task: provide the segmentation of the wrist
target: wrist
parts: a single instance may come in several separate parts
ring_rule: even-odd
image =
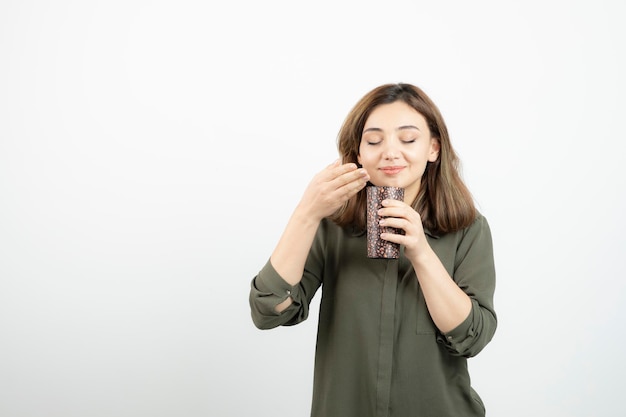
[[[292,214],[291,218],[291,222],[298,224],[301,227],[309,228],[313,228],[317,229],[322,219],[323,218],[319,216],[312,212],[302,205],[298,205]]]
[[[416,250],[410,259],[416,271],[421,268],[426,266],[432,263],[433,259],[439,259],[426,240],[422,247]]]
[[[300,203],[296,207],[292,215],[292,218],[302,224],[316,226],[320,223],[324,216],[318,213],[310,207],[304,204]]]

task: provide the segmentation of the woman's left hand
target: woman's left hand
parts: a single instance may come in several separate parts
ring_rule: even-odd
[[[381,226],[397,228],[404,230],[404,235],[392,233],[382,233],[381,238],[385,240],[403,245],[405,249],[405,256],[411,260],[417,259],[421,253],[425,253],[429,246],[427,242],[419,213],[410,206],[400,200],[387,199],[382,202],[383,208],[379,209],[378,214],[382,217],[380,221]]]

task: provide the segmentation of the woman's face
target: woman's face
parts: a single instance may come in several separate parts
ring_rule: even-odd
[[[390,186],[401,187],[405,189],[405,202],[412,203],[418,193],[422,177],[428,161],[433,162],[437,159],[440,147],[437,139],[432,138],[425,118],[402,100],[378,106],[372,111],[365,124],[360,143],[358,161],[367,171],[370,177],[370,182],[377,186]]]

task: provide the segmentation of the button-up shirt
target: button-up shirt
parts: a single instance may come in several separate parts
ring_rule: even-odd
[[[414,269],[401,250],[400,259],[371,259],[367,257],[366,236],[341,227],[326,219],[321,222],[307,259],[302,279],[298,285],[290,286],[276,271],[269,260],[252,281],[250,296],[252,318],[257,328],[268,329],[283,325],[294,325],[308,318],[310,303],[320,286],[322,290],[319,313],[311,417],[462,417],[485,416],[485,409],[481,399],[471,386],[466,359],[479,353],[493,337],[497,322],[493,304],[495,273],[491,232],[486,219],[480,214],[467,229],[438,236],[426,231],[428,242],[458,286],[469,296],[472,302],[471,312],[465,320],[453,330],[444,334],[437,329],[430,316]],[[276,312],[275,306],[291,296],[293,303],[281,313]]]

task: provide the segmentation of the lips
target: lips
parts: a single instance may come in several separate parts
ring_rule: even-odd
[[[388,175],[393,175],[397,174],[403,170],[405,168],[402,166],[391,166],[387,167],[383,167],[379,169],[384,173]]]

